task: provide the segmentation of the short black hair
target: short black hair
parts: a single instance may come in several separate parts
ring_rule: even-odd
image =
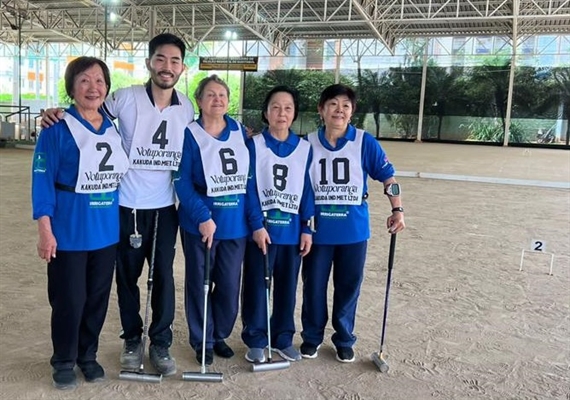
[[[107,96],[111,87],[111,81],[109,69],[105,62],[95,57],[81,56],[71,61],[67,66],[64,76],[66,93],[73,100],[73,90],[75,79],[78,75],[95,65],[99,65],[103,72],[105,82],[107,86],[107,91],[105,96]]]
[[[346,85],[342,84],[334,84],[327,87],[322,91],[318,104],[319,107],[324,107],[325,102],[335,97],[342,95],[346,95],[349,99],[351,101],[353,110],[357,109],[356,108],[356,95],[353,89]]]
[[[277,93],[283,92],[288,93],[292,96],[294,105],[294,115],[293,122],[297,119],[299,111],[299,95],[297,90],[288,86],[284,85],[276,86],[268,92],[263,103],[261,115],[262,120],[265,124],[269,123],[265,115],[266,112],[272,97]]]
[[[184,61],[185,55],[186,47],[183,41],[177,36],[173,34],[169,33],[163,33],[156,36],[150,40],[149,45],[149,59],[153,56],[159,47],[169,44],[177,47],[181,50],[182,61]]]

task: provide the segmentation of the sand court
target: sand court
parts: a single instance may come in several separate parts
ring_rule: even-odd
[[[80,386],[70,393],[52,388],[51,373],[50,309],[46,291],[46,264],[36,255],[37,226],[31,219],[30,192],[31,150],[0,149],[0,381],[0,399],[137,399],[341,399],[345,400],[396,399],[570,399],[570,188],[570,152],[562,150],[510,148],[426,143],[382,142],[400,175],[407,228],[398,237],[384,350],[391,369],[382,375],[370,360],[370,354],[378,350],[385,293],[389,240],[384,224],[390,208],[379,183],[369,185],[372,234],[356,322],[356,361],[352,364],[337,363],[329,326],[317,359],[299,361],[286,370],[253,373],[244,356],[246,349],[240,338],[241,325],[239,321],[227,342],[237,353],[231,360],[216,358],[210,370],[224,373],[223,383],[182,382],[182,371],[200,371],[188,342],[183,300],[184,263],[180,245],[175,259],[175,274],[177,303],[172,352],[178,363],[178,374],[158,384],[118,381],[121,339],[115,287],[101,338],[98,358],[108,374],[107,382],[87,384],[78,373]],[[531,240],[543,240],[549,254],[526,253],[523,271],[518,271],[522,249],[530,250]],[[299,284],[296,322],[300,333],[301,283]],[[554,254],[553,275],[549,275],[550,253]],[[145,288],[146,266],[138,285]],[[297,332],[293,343],[298,347],[302,340]]]

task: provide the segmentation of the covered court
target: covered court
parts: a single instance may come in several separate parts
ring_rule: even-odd
[[[31,150],[0,149],[0,271],[0,347],[3,351],[0,366],[0,398],[9,400],[64,399],[272,399],[342,399],[349,400],[402,399],[568,399],[570,352],[570,159],[567,151],[423,143],[387,142],[383,144],[399,172],[404,175],[435,173],[449,177],[483,176],[496,183],[402,177],[407,228],[398,238],[385,347],[391,371],[381,375],[368,357],[378,349],[386,280],[389,237],[383,226],[389,207],[377,184],[372,185],[370,200],[373,231],[357,318],[356,362],[348,365],[336,362],[329,332],[317,359],[294,362],[288,370],[253,373],[244,357],[246,346],[241,342],[239,321],[228,341],[237,353],[230,361],[216,358],[212,370],[224,373],[224,383],[197,383],[180,381],[182,371],[200,371],[188,344],[182,299],[183,263],[181,250],[176,257],[177,304],[172,352],[178,363],[178,375],[157,384],[118,381],[119,365],[118,358],[122,344],[114,288],[98,356],[110,379],[100,384],[81,383],[73,393],[61,392],[51,387],[49,318],[50,310],[47,300],[45,264],[35,255],[36,224],[32,221],[29,198]],[[522,272],[518,268],[522,249],[528,249],[533,238],[545,241],[547,251],[555,254],[553,276],[548,275],[550,257],[546,254],[527,254]],[[298,333],[293,344],[301,345]],[[299,298],[296,320],[299,324]]]

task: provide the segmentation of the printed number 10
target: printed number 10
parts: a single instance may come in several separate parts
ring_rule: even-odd
[[[335,158],[332,162],[332,180],[334,184],[346,184],[350,181],[350,177],[349,160],[346,158]],[[326,163],[326,159],[323,158],[318,161],[321,167],[321,179],[319,183],[321,185],[326,185],[328,184]]]

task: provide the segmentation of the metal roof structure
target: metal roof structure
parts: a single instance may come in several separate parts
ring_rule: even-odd
[[[115,49],[125,42],[135,43],[147,41],[156,34],[167,31],[177,34],[186,40],[191,50],[204,41],[226,40],[224,34],[229,29],[237,33],[240,40],[257,40],[269,43],[275,54],[284,51],[293,40],[301,39],[370,38],[379,40],[391,50],[400,39],[414,37],[462,36],[482,36],[497,35],[515,38],[526,35],[549,34],[566,34],[570,32],[570,0],[0,0],[0,41],[7,43],[83,42],[102,47],[106,37],[108,48]]]

